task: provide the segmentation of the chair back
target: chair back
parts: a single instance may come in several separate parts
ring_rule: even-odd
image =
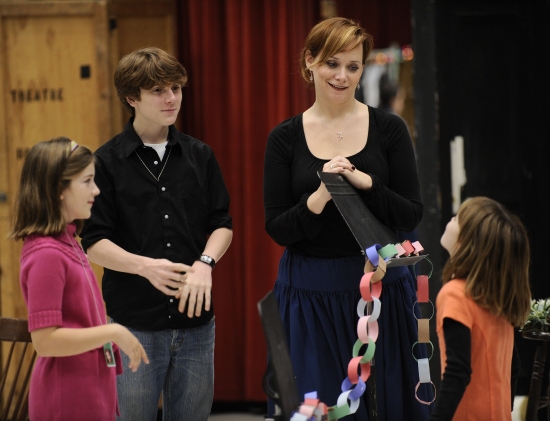
[[[0,317],[1,364],[0,369],[0,421],[28,421],[28,396],[30,379],[36,355],[28,328],[27,320],[11,318]]]

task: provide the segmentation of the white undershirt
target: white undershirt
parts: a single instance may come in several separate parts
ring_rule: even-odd
[[[155,144],[144,143],[144,146],[150,147],[154,149],[157,153],[161,161],[162,161],[164,155],[166,150],[166,146],[168,142],[166,140],[166,142]]]

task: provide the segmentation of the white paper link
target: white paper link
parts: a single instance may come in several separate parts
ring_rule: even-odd
[[[418,359],[419,378],[419,382],[422,383],[429,383],[431,382],[430,375],[429,362],[428,358],[427,358]]]
[[[341,393],[337,401],[337,407],[341,407],[345,405],[347,403],[348,397],[352,390],[350,390],[345,392]],[[355,400],[350,400],[350,414],[352,414],[356,412],[359,406],[359,399]]]
[[[371,297],[373,298],[373,308],[371,313],[369,318],[369,322],[373,322],[377,320],[380,314],[381,307],[381,303],[379,299],[375,297]],[[359,317],[369,316],[368,314],[365,314],[367,302],[361,298],[360,299],[357,306],[357,313]]]
[[[306,415],[298,413],[293,413],[295,414],[291,417],[290,421],[307,421],[308,419],[308,417]]]

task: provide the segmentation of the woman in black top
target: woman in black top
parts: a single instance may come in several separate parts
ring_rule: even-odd
[[[264,178],[264,201],[267,232],[277,243],[286,247],[280,262],[278,278],[274,290],[277,298],[300,394],[316,390],[320,399],[330,407],[336,404],[357,337],[357,304],[360,298],[359,283],[364,272],[365,258],[361,249],[333,202],[324,184],[319,181],[317,171],[340,173],[355,187],[367,206],[379,220],[395,230],[412,231],[421,219],[423,210],[413,148],[407,129],[400,118],[357,102],[354,97],[373,39],[354,22],[343,18],[332,18],[321,22],[312,29],[305,43],[300,62],[302,75],[308,84],[315,87],[316,101],[307,111],[277,125],[270,133],[266,150]],[[418,367],[410,349],[417,340],[417,326],[413,311],[416,294],[414,281],[406,267],[389,269],[383,282],[380,328],[375,356],[378,420],[428,420],[428,408],[415,399],[415,388],[418,382]],[[356,413],[344,419],[368,420],[365,393]],[[424,384],[417,393],[420,399],[431,401],[431,389]]]

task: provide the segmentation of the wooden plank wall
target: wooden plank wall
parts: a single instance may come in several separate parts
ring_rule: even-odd
[[[22,244],[8,239],[20,174],[26,153],[37,142],[60,136],[66,136],[94,150],[121,130],[129,117],[117,98],[113,83],[113,73],[120,57],[136,48],[153,45],[175,54],[175,0],[54,0],[0,0],[0,316],[27,319],[27,311],[19,285],[19,257]],[[101,283],[102,268],[93,264],[96,275]],[[2,363],[6,356],[1,347]]]

